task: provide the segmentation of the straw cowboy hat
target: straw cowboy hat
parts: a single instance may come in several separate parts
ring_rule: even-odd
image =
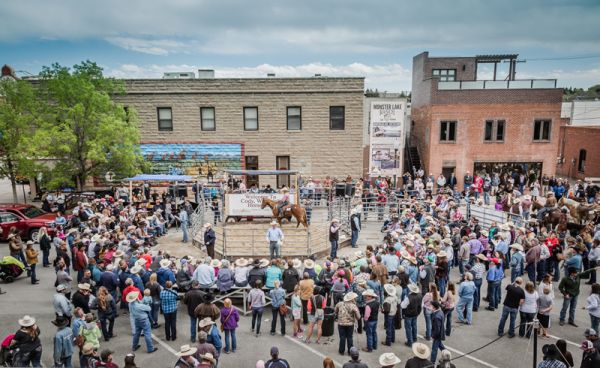
[[[515,244],[510,245],[510,248],[517,249],[518,251],[522,251],[524,250],[522,245],[518,243],[513,243]]]
[[[449,238],[444,238],[443,241],[443,243],[450,245],[452,245],[452,240]]]
[[[160,264],[160,267],[165,268],[170,266],[171,262],[169,259],[162,259],[159,264]]]
[[[138,259],[135,263],[135,265],[137,265],[141,267],[145,267],[147,262],[146,261],[144,258],[142,258]]]
[[[136,300],[138,300],[140,294],[139,291],[131,291],[126,295],[126,299],[127,303],[131,303]]]
[[[426,345],[422,343],[413,343],[412,348],[413,353],[419,358],[424,359],[428,359],[430,356],[430,348]]]
[[[246,267],[248,264],[248,260],[247,260],[244,258],[239,258],[234,262],[235,266],[240,267]]]
[[[300,268],[302,266],[302,262],[298,259],[296,258],[292,260],[292,266],[295,268]]]
[[[417,261],[415,257],[413,256],[409,256],[408,259],[409,262],[415,265],[417,265]]]
[[[130,273],[134,274],[138,274],[142,269],[139,265],[136,264],[135,266],[130,269]]]
[[[210,223],[206,223],[202,226],[205,228],[213,227],[212,226],[212,224]]]
[[[414,283],[410,283],[408,286],[408,288],[411,293],[418,294],[419,292],[419,287]]]
[[[384,288],[385,292],[389,295],[395,295],[396,293],[396,288],[391,284],[384,284]]]
[[[90,284],[86,283],[81,283],[83,284],[78,284],[78,289],[80,290],[84,290],[88,291],[92,290],[90,288]]]
[[[489,233],[488,232],[487,230],[481,230],[480,233],[482,235],[486,237],[487,237]]]
[[[266,259],[264,258],[259,261],[259,267],[263,268],[268,266],[270,262]]]
[[[197,351],[197,348],[195,347],[191,347],[191,346],[186,344],[186,345],[181,346],[180,350],[181,351],[177,352],[177,356],[182,357],[194,355]]]
[[[401,363],[401,359],[397,357],[394,353],[383,353],[379,358],[379,364],[384,367],[391,366]]]
[[[221,267],[222,263],[221,261],[217,259],[213,259],[210,263],[210,266],[217,268]]]
[[[372,289],[368,289],[362,293],[362,296],[365,297],[369,296],[370,297],[376,298],[378,297]]]
[[[214,322],[210,317],[209,317],[205,317],[207,318],[203,318],[199,323],[199,327],[202,328],[209,326],[215,323]]]
[[[350,292],[346,294],[343,299],[344,302],[348,302],[353,300],[357,298],[358,296],[357,294],[353,292]]]
[[[206,360],[210,362],[210,363],[214,365],[216,362],[216,358],[215,360],[212,354],[213,353],[207,352],[206,354],[202,355],[200,355],[201,360]]]
[[[24,317],[18,320],[19,325],[22,327],[29,327],[33,326],[36,322],[36,320],[35,318],[28,315],[25,315]]]
[[[90,342],[88,342],[83,345],[81,352],[84,355],[88,355],[94,351],[94,347],[92,343]]]
[[[270,224],[272,226],[279,226],[279,223],[277,221],[273,220]]]
[[[94,242],[98,242],[102,237],[98,234],[94,234],[96,235],[92,236],[91,241]]]
[[[117,250],[113,255],[114,258],[122,258],[124,256],[124,252],[121,250]]]
[[[447,253],[444,251],[440,251],[439,253],[438,251],[437,257],[440,258],[447,257]]]
[[[313,261],[309,259],[305,259],[303,263],[305,268],[311,269],[314,268],[315,264],[314,261]]]
[[[334,223],[332,222],[339,223],[340,221],[340,220],[336,218],[333,218],[331,222]]]

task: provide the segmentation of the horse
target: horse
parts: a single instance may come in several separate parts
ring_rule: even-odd
[[[562,197],[558,202],[558,206],[561,207],[566,206],[569,211],[571,216],[581,224],[586,220],[592,220],[596,209],[596,205],[590,205],[582,204],[578,202],[568,198]]]
[[[284,218],[290,222],[293,215],[297,221],[297,229],[301,223],[305,228],[309,228],[308,227],[307,217],[305,209],[298,205],[294,204],[289,205],[288,209],[283,211],[284,213],[280,214],[278,210],[277,202],[269,199],[263,196],[261,204],[261,210],[268,206],[272,211],[273,217],[277,219],[278,223],[281,225],[282,221]]]

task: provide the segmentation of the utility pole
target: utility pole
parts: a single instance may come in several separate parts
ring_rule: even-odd
[[[537,368],[537,349],[538,337],[539,325],[539,321],[536,316],[533,321],[533,349],[533,368]]]

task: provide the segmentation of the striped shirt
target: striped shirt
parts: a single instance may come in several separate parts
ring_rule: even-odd
[[[474,279],[482,279],[483,275],[485,271],[485,266],[481,263],[477,263],[472,267],[471,272],[473,275]]]

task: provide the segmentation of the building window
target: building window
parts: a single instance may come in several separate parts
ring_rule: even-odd
[[[161,131],[173,131],[172,110],[170,107],[159,107],[157,108],[158,120],[158,130]]]
[[[487,120],[485,123],[484,140],[488,142],[503,142],[504,140],[505,124],[505,120],[496,120],[498,121],[491,120]]]
[[[330,109],[330,130],[344,130],[345,128],[345,107],[343,106],[331,106]]]
[[[216,130],[215,119],[215,112],[214,107],[202,107],[201,110],[201,130],[204,131],[214,131]]]
[[[438,78],[440,82],[441,81],[443,82],[450,81],[455,81],[456,79],[456,69],[433,69],[433,76]]]
[[[440,141],[443,142],[455,142],[456,140],[456,121],[441,121],[440,128]]]
[[[259,168],[258,160],[258,156],[245,156],[245,169],[248,170],[258,170]],[[258,187],[259,183],[259,176],[255,175],[246,175],[246,182],[247,188],[251,188],[253,184]]]
[[[244,130],[252,131],[256,131],[259,129],[258,126],[258,107],[244,107],[243,114],[244,112]]]
[[[123,108],[125,116],[125,122],[129,123],[130,113],[129,107],[127,106],[123,106]]]
[[[287,107],[287,130],[301,130],[302,128],[301,115],[301,107],[297,106],[289,106],[291,107]]]
[[[277,156],[276,159],[276,169],[279,170],[290,170],[290,156]],[[290,175],[277,175],[277,187],[280,188],[284,186],[285,186],[289,188],[290,186]]]
[[[551,121],[549,120],[536,120],[534,123],[534,133],[533,140],[536,141],[550,141],[550,137]]]
[[[578,171],[583,173],[585,170],[586,160],[587,152],[585,149],[581,149],[579,152]]]

